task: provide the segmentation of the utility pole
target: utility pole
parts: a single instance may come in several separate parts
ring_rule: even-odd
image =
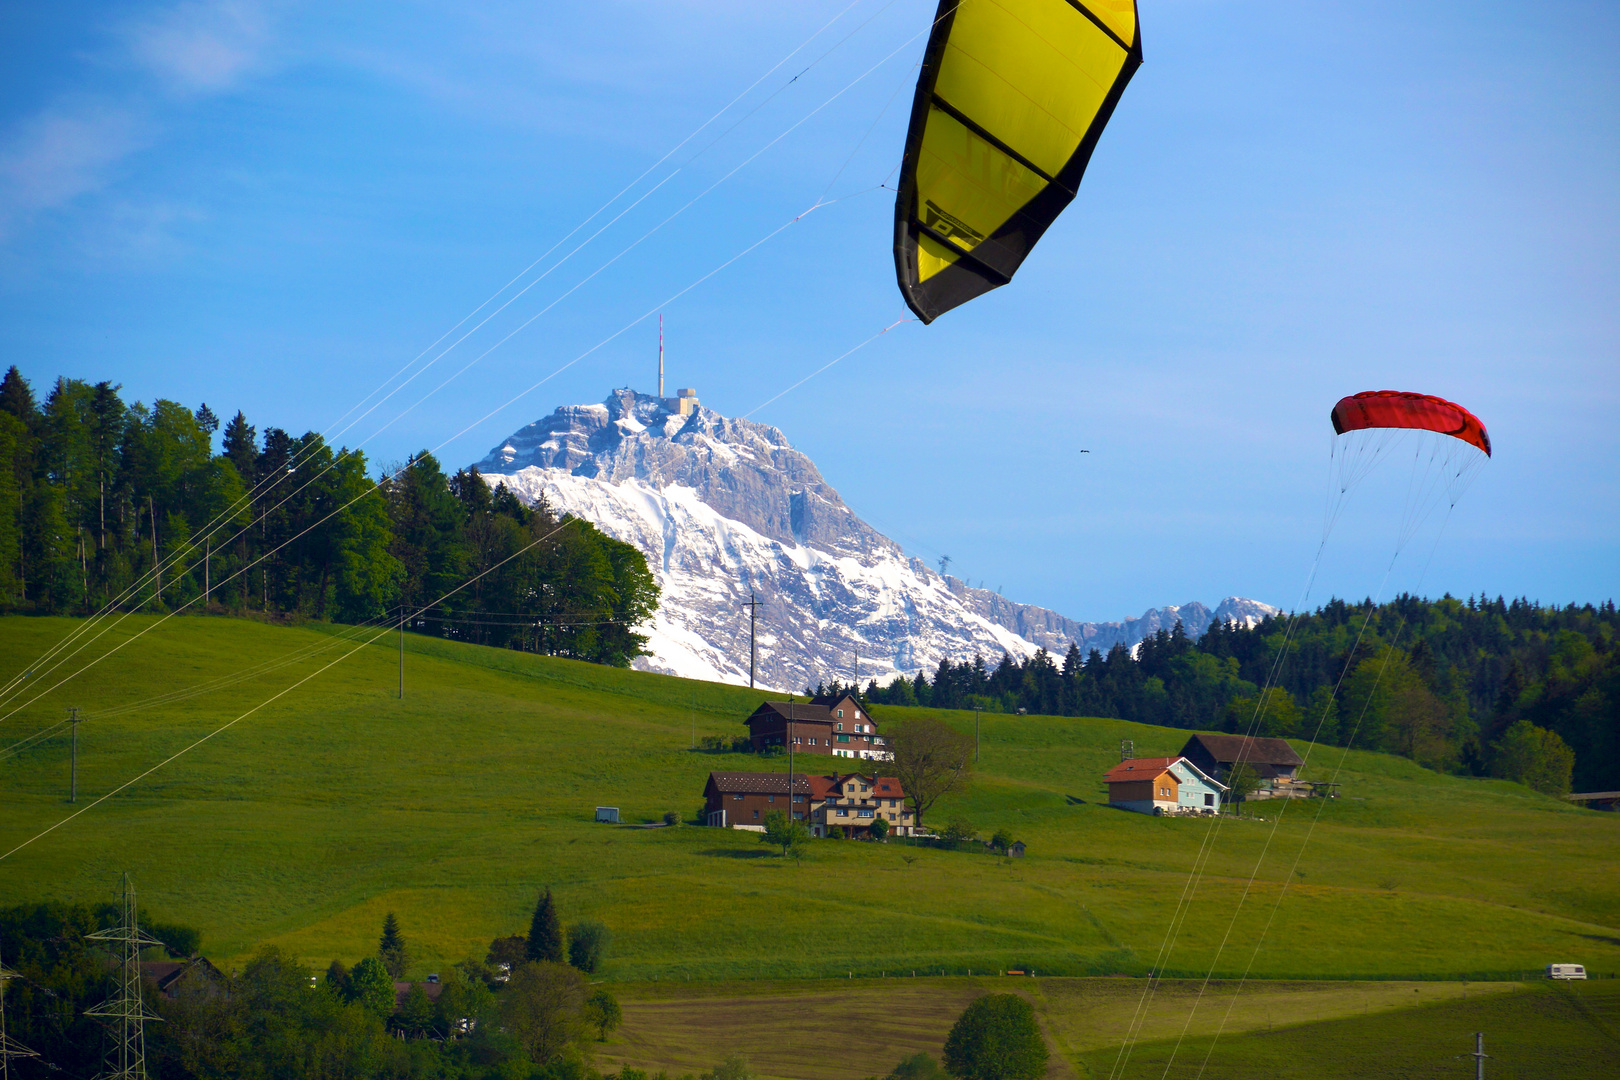
[[[855,694],[859,695],[859,674],[858,651],[852,649],[852,660],[854,675],[853,689]]]
[[[205,611],[211,599],[211,534],[205,538]]]
[[[750,663],[749,667],[750,689],[754,688],[755,682],[755,671],[756,657],[755,652],[757,609],[760,605],[755,595],[751,590],[749,602],[741,605],[750,609]]]
[[[122,948],[122,962],[118,977],[118,991],[114,997],[93,1008],[84,1010],[84,1015],[101,1018],[113,1022],[116,1058],[99,1076],[105,1080],[147,1080],[144,1064],[144,1022],[162,1020],[144,1006],[139,956],[143,947],[162,944],[139,931],[135,895],[126,871],[124,875],[123,917],[117,927],[87,935],[87,939],[119,944]]]
[[[70,775],[70,803],[76,803],[77,724],[79,710],[75,707],[68,708],[72,735],[71,739],[72,745]]]
[[[149,514],[152,543],[153,570],[155,584],[156,600],[161,604],[161,569],[158,562],[158,554],[155,521],[155,511],[152,498],[149,495]]]
[[[1134,740],[1122,739],[1120,746],[1121,763],[1134,757]]]
[[[1476,1080],[1484,1080],[1484,1062],[1490,1055],[1485,1054],[1483,1050],[1483,1032],[1475,1032],[1476,1047],[1475,1052],[1459,1056],[1474,1059],[1476,1064]]]
[[[405,657],[405,641],[404,637],[405,619],[405,605],[401,604],[399,612],[399,661],[398,684],[398,696],[401,701],[404,697]]]
[[[661,400],[665,396],[664,377],[664,328],[663,313],[659,314],[659,341],[658,364],[658,396]]]
[[[794,739],[795,727],[793,723],[794,717],[794,706],[790,703],[788,723],[788,746],[789,760],[788,779],[789,819],[790,824],[797,820],[795,808],[794,785],[794,766],[795,762]]]

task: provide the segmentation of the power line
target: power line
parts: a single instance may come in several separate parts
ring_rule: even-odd
[[[861,1],[859,0],[852,0],[852,2],[815,32],[802,42],[751,84],[702,124],[692,131],[687,137],[683,139],[651,166],[617,193],[614,197],[610,199],[562,238],[554,244],[547,252],[543,254],[517,275],[509,281],[471,312],[456,323],[456,324],[443,334],[431,345],[415,358],[404,365],[397,371],[382,383],[374,390],[363,398],[357,405],[350,408],[339,420],[334,422],[334,426],[356,408],[393,381],[398,378],[400,374],[407,370],[441,342],[480,310],[491,302],[502,293],[511,287],[515,282],[519,280],[554,251],[587,224],[633,188],[644,179],[676,153],[684,146],[728,111],[773,73],[781,68],[786,62],[803,49],[837,22],[855,6]],[[48,658],[61,648],[70,643],[83,633],[87,632],[98,618],[116,607],[116,604],[129,597],[134,595],[148,579],[156,582],[161,580],[160,574],[165,567],[174,565],[178,561],[195,552],[196,546],[196,541],[194,540],[182,552],[171,552],[169,559],[161,563],[155,558],[153,566],[149,571],[122,592],[117,600],[111,601],[105,606],[101,612],[88,623],[75,632],[68,635],[62,642],[48,650],[44,658]],[[214,519],[209,525],[204,527],[204,540],[211,543],[213,535],[216,525],[237,509],[242,506],[245,500],[247,505],[251,505],[251,503],[255,497],[259,487],[273,479],[278,482],[282,478],[279,476],[266,476],[260,480],[259,484],[255,485],[255,490],[248,493],[229,508]],[[686,162],[658,184],[652,190],[656,190],[679,172],[681,168],[684,168],[689,165],[709,149],[711,148],[732,131],[736,129],[737,124],[733,124],[731,128],[729,128],[718,137],[709,143],[695,154]],[[562,260],[555,264],[541,275],[541,278],[537,279],[515,296],[510,299],[498,309],[478,324],[480,327],[501,310],[503,309],[519,296],[520,296],[535,284],[553,271],[575,252],[576,252],[586,245],[581,244],[572,251]],[[829,55],[838,48],[858,31],[870,23],[876,16],[875,14],[854,31],[824,53],[814,61],[810,66],[805,69],[807,71],[818,64]],[[297,490],[302,491],[308,484],[313,482],[332,468],[346,456],[350,452],[346,449],[341,453],[320,472],[314,477],[307,481]],[[445,351],[414,374],[407,380],[381,400],[385,400],[391,397],[417,376],[419,375],[440,358],[451,350],[447,348]],[[756,106],[755,109],[750,111],[747,115],[750,116],[767,102],[772,99],[789,85],[798,79],[796,75],[793,80],[789,80],[789,82],[768,97],[765,102],[761,102],[760,106]],[[336,433],[339,437],[340,436],[366,415],[375,410],[376,406],[374,405],[354,421],[352,421],[347,425]],[[291,462],[289,462],[288,473],[295,471],[308,461],[310,457],[305,457],[302,461],[295,459]],[[653,192],[649,191],[624,211],[623,211],[612,220],[616,221],[622,217],[630,209],[637,205]],[[0,698],[6,696],[16,683],[16,679],[8,681],[6,685],[0,688]],[[743,166],[738,166],[738,169],[734,169],[719,181],[704,192],[712,191],[714,187],[728,178]],[[251,527],[251,521],[242,531],[237,533],[236,536],[231,538],[233,540],[239,537]],[[365,441],[368,442],[386,429],[386,424],[385,427],[375,432]],[[318,452],[318,448],[311,448],[308,455],[312,456]],[[428,396],[447,385],[448,381],[428,394]],[[758,154],[763,152],[763,149],[747,160],[752,161]],[[594,237],[601,234],[602,230],[598,230],[590,239],[594,239]],[[124,618],[121,618],[115,621],[115,625],[121,624]],[[281,503],[277,503],[277,508],[288,500],[284,498]],[[512,335],[508,335],[507,338],[503,338],[501,343],[497,343],[497,347]],[[772,144],[767,144],[767,148],[782,137],[779,135],[777,140],[773,140]],[[97,634],[91,641],[98,639],[102,634]],[[75,652],[70,655],[75,655],[82,650],[83,646]],[[412,405],[406,411],[406,413],[417,406]],[[555,306],[556,300],[553,304],[548,306],[545,310],[549,310],[551,306]],[[523,325],[526,326],[530,321],[532,323],[534,316]],[[395,417],[396,420],[403,416],[404,412]],[[886,10],[889,5],[887,4],[879,11]],[[465,340],[466,334],[455,344],[459,344],[460,340]],[[490,350],[486,350],[486,352],[479,357],[486,356]],[[599,268],[598,273],[607,265],[611,265],[611,261],[609,264],[605,264],[603,268]],[[58,664],[52,666],[51,670],[60,665],[60,661]],[[824,102],[816,111],[825,106]],[[264,514],[261,514],[260,520],[263,520]],[[382,401],[379,401],[376,405],[381,405]],[[155,554],[155,539],[154,541],[154,556]],[[419,400],[416,405],[422,404]],[[856,82],[861,81],[857,77]],[[745,161],[744,166],[749,162]],[[894,0],[890,0],[891,5]],[[657,227],[662,227],[662,223]],[[585,243],[590,243],[588,239]],[[612,261],[616,261],[617,256]],[[287,498],[292,498],[290,494]],[[681,208],[684,212],[685,207]],[[464,372],[466,367],[461,370]],[[102,630],[103,635],[106,632]],[[686,205],[690,206],[691,202]],[[860,78],[864,78],[863,74]],[[677,214],[681,212],[677,210]],[[639,239],[636,243],[640,243]],[[453,344],[450,348],[454,348]],[[390,424],[394,422],[390,420]],[[804,122],[801,119],[800,123]],[[789,131],[793,130],[790,127]],[[694,198],[693,202],[697,201]],[[671,219],[666,219],[666,222]],[[575,288],[579,287],[576,284]],[[479,327],[474,327],[475,330]],[[475,359],[474,363],[478,362]],[[472,366],[469,363],[468,367]],[[426,401],[426,398],[421,399]],[[291,494],[296,494],[296,491]],[[742,119],[748,118],[746,116]]]

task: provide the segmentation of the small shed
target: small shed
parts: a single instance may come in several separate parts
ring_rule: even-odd
[[[1009,847],[1007,853],[1011,857],[1023,857],[1025,850],[1025,844],[1021,841],[1014,841]]]
[[[618,807],[599,806],[595,808],[595,821],[599,823],[612,823],[617,824],[620,820]]]

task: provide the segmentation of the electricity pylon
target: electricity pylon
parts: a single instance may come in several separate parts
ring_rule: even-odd
[[[5,1024],[4,997],[5,984],[8,979],[20,977],[16,972],[11,971],[0,964],[0,1080],[9,1080],[9,1061],[14,1058],[33,1058],[39,1056],[36,1052],[10,1038],[7,1033]]]
[[[139,931],[135,894],[127,872],[123,876],[123,915],[119,926],[88,935],[88,939],[118,944],[123,947],[118,992],[102,1004],[85,1010],[85,1015],[104,1019],[114,1031],[117,1051],[109,1056],[109,1066],[98,1075],[97,1080],[147,1080],[144,1065],[144,1022],[162,1020],[144,1006],[139,956],[143,947],[162,944]]]

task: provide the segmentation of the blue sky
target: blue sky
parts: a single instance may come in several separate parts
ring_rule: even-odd
[[[1612,5],[1145,3],[1141,6],[1145,60],[1096,153],[1080,196],[1008,286],[925,327],[906,322],[757,413],[810,454],[854,509],[928,560],[949,552],[953,573],[1083,619],[1118,618],[1155,605],[1241,594],[1288,606],[1298,601],[1320,534],[1333,401],[1358,389],[1420,389],[1469,404],[1490,427],[1497,449],[1438,537],[1411,546],[1384,587],[1586,601],[1620,594],[1620,126],[1620,15]],[[666,312],[671,380],[727,414],[744,414],[907,313],[892,280],[890,191],[930,1],[834,0],[830,3],[533,5],[218,3],[5,5],[0,15],[0,364],[17,363],[42,391],[57,375],[120,381],[131,400],[165,396],[297,431],[325,429],[757,80],[758,85],[520,283],[524,284],[662,180],[645,199],[341,438],[381,464],[430,446],[451,466],[474,461],[507,432],[563,403],[599,400],[615,385],[652,389],[656,344],[656,309]],[[1390,558],[1406,472],[1394,467],[1368,482],[1335,529],[1310,600],[1375,592]]]

